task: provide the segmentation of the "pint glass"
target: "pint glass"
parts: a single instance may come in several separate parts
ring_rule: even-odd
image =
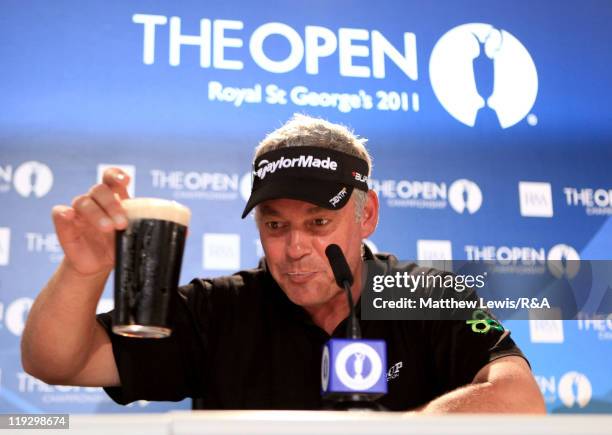
[[[122,204],[127,214],[128,224],[126,230],[116,231],[115,264],[115,284],[114,293],[115,307],[113,317],[113,332],[122,336],[145,338],[164,338],[172,333],[167,321],[172,292],[176,292],[179,278],[187,230],[191,214],[188,208],[174,201],[152,198],[123,199]]]

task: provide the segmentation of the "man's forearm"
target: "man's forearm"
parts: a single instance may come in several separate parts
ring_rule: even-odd
[[[503,382],[486,382],[468,385],[449,392],[437,398],[414,411],[421,413],[451,413],[455,412],[476,413],[532,413],[545,414],[546,410],[539,392],[534,391],[531,384]]]
[[[90,276],[84,276],[73,270],[63,262],[37,298],[30,311],[21,342],[22,360],[24,368],[27,372],[48,382],[54,382],[72,374],[83,366],[89,353],[95,325],[95,310],[109,273],[107,272]]]

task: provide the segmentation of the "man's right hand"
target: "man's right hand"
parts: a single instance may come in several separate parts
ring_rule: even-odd
[[[37,297],[30,311],[22,337],[22,363],[26,372],[48,383],[66,385],[103,386],[119,386],[120,382],[109,336],[96,319],[95,311],[109,273],[114,266],[114,234],[116,229],[125,229],[127,225],[127,216],[119,201],[128,197],[126,188],[130,180],[127,174],[115,167],[104,172],[103,182],[92,187],[88,193],[75,197],[71,206],[55,206],[52,214],[58,238],[65,255],[64,260],[48,283]]]
[[[127,225],[127,216],[119,201],[128,197],[127,189],[130,179],[126,173],[117,168],[111,168],[104,171],[102,183],[94,185],[87,193],[74,198],[71,206],[59,205],[53,208],[52,215],[58,238],[65,255],[64,262],[66,266],[82,275],[93,275],[104,272],[110,272],[114,266],[115,259],[114,244],[114,238],[115,230],[125,229]]]

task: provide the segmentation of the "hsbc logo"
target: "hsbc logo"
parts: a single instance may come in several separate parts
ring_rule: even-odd
[[[54,179],[52,171],[46,164],[35,161],[29,161],[21,164],[14,171],[12,165],[0,166],[0,192],[5,192],[9,191],[12,183],[15,190],[19,195],[26,198],[31,197],[40,198],[45,196],[52,188]]]
[[[481,112],[488,110],[494,111],[501,128],[509,128],[528,116],[528,122],[532,125],[537,124],[537,118],[529,113],[535,102],[538,89],[538,77],[535,65],[529,53],[519,40],[507,31],[482,23],[470,23],[453,28],[440,38],[432,51],[429,64],[430,81],[434,92],[444,109],[454,118],[467,126],[474,127]],[[492,86],[486,85],[488,81],[492,82]]]

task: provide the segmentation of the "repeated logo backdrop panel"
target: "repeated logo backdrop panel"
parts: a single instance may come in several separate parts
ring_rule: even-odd
[[[380,226],[368,243],[375,249],[392,252],[402,259],[488,259],[518,264],[534,259],[612,259],[612,211],[612,88],[609,77],[612,5],[601,1],[571,2],[418,2],[414,1],[356,2],[226,2],[220,5],[194,1],[56,2],[4,1],[0,22],[2,70],[0,84],[0,403],[1,411],[96,412],[149,412],[190,407],[189,400],[177,404],[139,402],[127,407],[116,406],[97,388],[49,386],[25,374],[20,364],[19,341],[32,301],[63,257],[50,218],[50,209],[87,190],[108,166],[119,166],[132,176],[131,195],[173,198],[193,208],[193,217],[181,281],[197,276],[215,276],[254,266],[263,252],[252,219],[239,219],[250,187],[249,165],[256,142],[298,111],[347,124],[367,139],[375,161],[371,185],[381,199]],[[505,324],[528,356],[550,412],[612,412],[612,318],[584,316],[576,321],[510,321]],[[104,312],[112,307],[112,295],[108,286],[98,309]]]

